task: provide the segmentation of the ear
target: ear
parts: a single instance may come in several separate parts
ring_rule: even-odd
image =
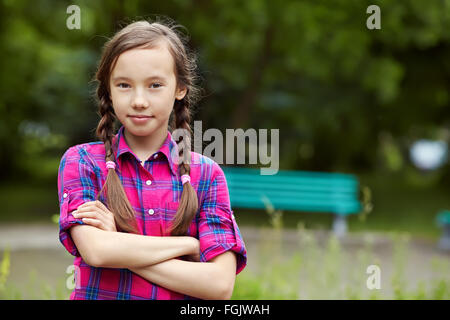
[[[182,88],[178,87],[176,91],[175,96],[177,100],[182,100],[185,96],[187,92],[187,87],[180,87]]]

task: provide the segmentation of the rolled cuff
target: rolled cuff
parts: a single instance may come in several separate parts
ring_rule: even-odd
[[[83,201],[79,201],[78,200],[79,204],[75,204],[76,201],[69,206],[69,199],[70,195],[69,191],[65,191],[66,197],[62,201],[60,208],[59,228],[59,239],[62,244],[70,254],[76,257],[81,256],[70,234],[70,228],[75,225],[84,225],[83,221],[74,217],[71,213],[71,211],[74,211],[77,207],[83,203]]]

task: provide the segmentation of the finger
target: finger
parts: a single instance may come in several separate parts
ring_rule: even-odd
[[[104,226],[102,221],[101,221],[97,219],[88,218],[84,218],[82,219],[83,223],[102,229],[103,229]]]
[[[88,218],[101,219],[102,217],[103,216],[99,213],[98,212],[86,209],[81,209],[73,212],[72,214],[74,217],[79,219],[84,218]]]
[[[114,219],[111,219],[111,217],[99,212],[99,209],[97,208],[93,210],[89,210],[88,208],[83,208],[79,210],[77,210],[72,213],[75,218],[80,219],[86,218],[90,219],[94,219],[98,220],[102,222],[103,226],[102,228],[106,230],[106,226],[111,227],[111,229],[115,229],[115,223]]]
[[[78,207],[79,208],[85,207],[91,205],[95,203],[95,201],[89,201],[85,202]]]
[[[97,210],[102,213],[104,214],[108,214],[109,212],[109,210],[105,207],[102,202],[97,200],[95,201],[89,201],[84,203],[77,208],[78,209],[86,209],[86,208],[90,210]]]
[[[90,211],[93,212],[97,212],[100,214],[105,215],[105,212],[98,207],[98,206],[93,203],[90,203],[83,206],[78,207],[77,212],[86,212]]]
[[[95,200],[95,205],[102,210],[106,212],[110,211],[108,209],[101,201],[97,200],[96,202]]]
[[[86,208],[97,208],[105,212],[106,214],[108,211],[108,209],[106,207],[101,201],[97,200],[95,201],[89,201],[84,203],[80,205],[77,209]]]

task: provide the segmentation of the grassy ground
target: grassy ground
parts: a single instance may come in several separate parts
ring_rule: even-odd
[[[418,264],[411,255],[410,239],[408,235],[396,232],[386,236],[388,246],[374,246],[373,240],[367,237],[356,247],[341,244],[334,236],[329,237],[323,244],[319,244],[317,232],[300,229],[298,233],[299,248],[292,252],[288,259],[283,259],[279,239],[281,230],[267,228],[264,233],[266,242],[259,256],[258,272],[247,268],[237,278],[232,299],[293,299],[308,300],[322,299],[353,300],[382,299],[407,300],[450,299],[450,278],[448,272],[450,265],[449,257],[444,255],[438,256],[435,252],[431,259],[425,262],[421,273],[411,273],[411,269]],[[379,267],[380,282],[377,287],[373,287],[373,271],[366,271],[369,265]],[[384,250],[389,246],[391,250]]]
[[[436,251],[435,246],[412,240],[408,235],[400,233],[354,235],[342,243],[328,233],[302,229],[286,231],[281,224],[273,223],[275,227],[244,229],[249,258],[247,267],[237,277],[232,299],[419,299],[450,299],[450,277],[448,271],[450,267],[450,255]],[[28,250],[0,252],[0,299],[67,299],[71,291],[68,286],[72,284],[73,279],[68,268],[74,259],[64,250],[46,250]],[[375,286],[376,282],[369,281],[373,272],[367,272],[368,265],[375,265],[379,267],[380,282],[377,288],[369,288],[370,283]]]

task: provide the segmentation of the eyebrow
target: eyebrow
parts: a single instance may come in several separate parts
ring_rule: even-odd
[[[147,78],[143,80],[166,80],[166,78],[162,76],[155,75],[153,76],[147,77]],[[119,77],[114,77],[112,80],[113,82],[121,80],[131,81],[133,80],[129,78],[124,76],[117,76]]]

